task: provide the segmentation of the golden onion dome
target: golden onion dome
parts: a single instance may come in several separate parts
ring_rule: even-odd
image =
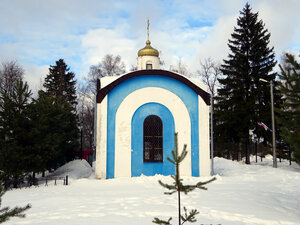
[[[154,56],[158,57],[159,56],[159,52],[156,49],[152,48],[150,44],[152,43],[148,40],[146,42],[146,46],[138,51],[138,56]]]

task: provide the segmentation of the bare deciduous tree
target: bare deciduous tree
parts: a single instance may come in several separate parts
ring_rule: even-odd
[[[130,72],[133,72],[138,70],[137,66],[135,65],[131,65]]]
[[[162,69],[165,64],[164,60],[162,60],[162,55],[163,55],[162,51],[159,51],[159,56],[160,56],[159,60],[159,64]]]
[[[172,71],[183,75],[190,76],[190,73],[187,67],[183,62],[180,58],[175,66],[173,65],[170,66],[170,71]]]
[[[0,70],[0,87],[2,91],[9,92],[11,91],[15,83],[19,80],[23,79],[24,71],[22,67],[18,65],[17,61],[9,61],[5,62],[2,62]]]
[[[120,56],[115,56],[108,54],[104,56],[103,60],[96,65],[91,65],[88,75],[85,79],[87,84],[82,84],[78,86],[78,103],[79,103],[77,108],[80,122],[82,123],[82,135],[83,147],[84,149],[89,148],[93,148],[94,130],[94,105],[96,90],[97,79],[107,76],[114,76],[119,75],[125,73],[125,65],[122,61]]]
[[[89,87],[91,91],[95,94],[96,90],[96,85],[97,79],[100,79],[101,77],[110,76],[114,76],[119,75],[125,73],[125,65],[123,61],[122,63],[121,56],[118,56],[120,55],[114,56],[110,54],[106,54],[108,55],[105,55],[102,61],[96,65],[92,65],[88,74],[87,81]]]
[[[119,75],[125,73],[125,65],[121,60],[121,56],[118,56],[120,55],[114,57],[113,55],[109,55],[109,54],[105,56],[102,62],[103,72],[103,76],[112,76]]]
[[[220,70],[220,65],[221,64],[217,63],[210,58],[206,58],[205,60],[204,58],[204,62],[200,61],[201,70],[196,71],[201,78],[204,84],[206,84],[209,88],[210,92],[214,95],[213,96],[216,94],[216,90],[218,86],[218,78],[220,78],[221,74],[222,74]]]
[[[79,120],[82,124],[82,129],[83,139],[82,137],[83,143],[83,149],[89,149],[95,147],[93,146],[94,130],[94,95],[88,89],[87,85],[78,85],[77,89],[78,91],[78,101],[77,110],[79,118]]]

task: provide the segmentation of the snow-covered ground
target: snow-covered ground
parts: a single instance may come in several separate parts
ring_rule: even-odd
[[[32,208],[27,211],[25,219],[15,218],[10,220],[5,224],[78,225],[115,225],[125,224],[144,225],[151,224],[154,217],[164,218],[173,217],[173,224],[177,224],[177,199],[175,194],[170,196],[162,194],[165,190],[156,182],[160,179],[166,182],[171,182],[171,178],[162,176],[99,180],[94,179],[90,169],[85,162],[76,161],[71,163],[55,175],[70,173],[70,186],[65,186],[61,184],[35,187],[11,190],[6,193],[3,197],[2,207],[7,206],[22,206],[30,202]],[[257,164],[252,161],[252,165],[246,165],[241,162],[235,162],[220,158],[215,158],[215,169],[217,180],[207,185],[208,191],[196,190],[187,195],[182,194],[182,205],[190,209],[197,208],[200,213],[195,224],[232,225],[252,225],[256,224],[277,225],[300,225],[300,168],[296,165],[289,166],[287,161],[278,164],[278,169],[272,168],[272,157],[268,156],[263,162]],[[197,178],[184,177],[185,183],[194,183],[200,180],[205,181],[210,177]]]

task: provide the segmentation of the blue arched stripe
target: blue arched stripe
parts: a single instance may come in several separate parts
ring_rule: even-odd
[[[199,176],[199,141],[198,96],[191,88],[177,80],[168,77],[155,75],[147,75],[143,76],[140,76],[129,79],[121,83],[109,92],[107,101],[108,106],[107,117],[107,178],[114,178],[115,158],[115,127],[116,113],[119,107],[122,102],[128,95],[136,90],[147,87],[157,87],[165,89],[170,91],[179,97],[183,102],[186,106],[190,116],[191,122],[191,140],[192,176]]]
[[[156,103],[147,103],[138,108],[134,114],[132,119],[131,148],[132,149],[131,156],[131,176],[139,176],[143,174],[149,176],[157,174],[168,175],[172,175],[175,173],[175,169],[174,165],[170,163],[167,159],[167,157],[172,158],[171,150],[174,150],[174,134],[175,130],[174,119],[170,111],[164,106],[160,104]],[[158,116],[162,120],[163,128],[163,162],[143,162],[143,123],[146,117],[150,115],[154,115]]]

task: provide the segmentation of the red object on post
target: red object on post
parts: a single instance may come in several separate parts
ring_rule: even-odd
[[[84,152],[83,153],[82,158],[85,159],[92,167],[93,154],[93,150],[91,149],[86,149],[82,151]]]

